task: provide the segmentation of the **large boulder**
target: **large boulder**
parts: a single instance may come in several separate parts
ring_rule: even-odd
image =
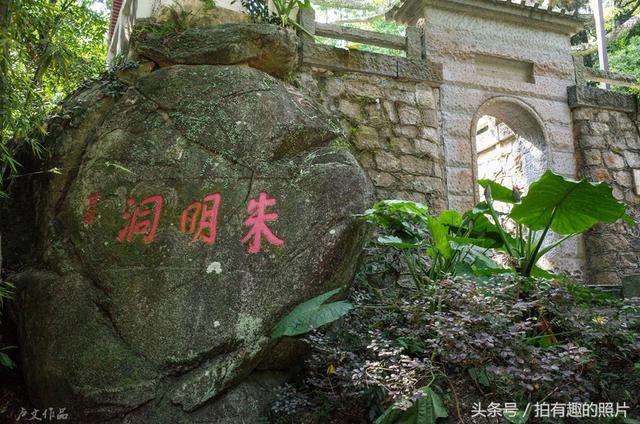
[[[133,49],[139,57],[151,60],[162,67],[178,64],[247,65],[280,78],[287,78],[291,72],[298,64],[298,39],[294,31],[270,24],[247,24],[228,24],[192,27],[179,32],[166,33],[155,30],[154,24],[138,27],[132,39]]]
[[[127,88],[113,81],[100,82],[80,92],[66,103],[67,117],[50,126],[50,159],[33,167],[32,172],[53,170],[14,180],[12,212],[3,214],[2,225],[7,260],[26,268],[12,279],[17,283],[16,314],[25,376],[32,400],[37,407],[66,406],[77,421],[178,423],[205,417],[210,422],[253,422],[251,418],[239,416],[233,399],[263,398],[275,377],[263,382],[251,372],[269,359],[274,343],[269,334],[274,325],[299,303],[351,280],[365,233],[353,215],[365,209],[371,198],[371,184],[351,154],[330,144],[338,137],[336,126],[318,106],[290,86],[258,70],[242,66],[175,65],[149,73]]]

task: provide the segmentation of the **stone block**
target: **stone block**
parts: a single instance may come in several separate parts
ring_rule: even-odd
[[[418,130],[416,126],[409,125],[406,125],[402,126],[398,126],[393,129],[393,132],[396,136],[407,137],[411,139],[416,138],[418,133]]]
[[[604,163],[607,167],[612,170],[617,170],[625,168],[625,162],[624,157],[618,154],[614,153],[610,151],[605,151],[602,155]]]
[[[615,182],[623,187],[627,188],[632,187],[633,183],[631,174],[627,171],[625,170],[621,170],[623,171],[619,171],[613,172],[613,179]]]
[[[397,60],[397,66],[398,78],[407,80],[420,81],[428,81],[438,86],[443,80],[443,68],[442,64],[419,58],[420,59],[405,58],[399,57]]]
[[[375,162],[378,168],[379,169],[385,171],[399,171],[401,168],[398,158],[391,153],[384,151],[379,151],[375,153]]]
[[[351,96],[361,98],[374,99],[378,99],[383,97],[383,91],[380,86],[364,81],[350,80],[345,83],[345,93]]]
[[[422,111],[422,116],[424,124],[428,127],[434,128],[438,128],[439,126],[438,115],[436,110],[434,109],[426,109]]]
[[[398,105],[398,112],[401,125],[419,125],[421,122],[421,116],[420,112],[417,108],[406,105]]]
[[[568,95],[569,105],[572,109],[580,107],[591,107],[599,109],[608,109],[631,113],[636,113],[636,101],[635,96],[623,93],[600,89],[595,87],[583,86],[573,86],[568,88]]]
[[[450,209],[456,210],[460,212],[465,212],[472,209],[475,205],[475,201],[473,196],[458,195],[453,195],[451,194],[448,196],[449,208]]]
[[[416,105],[415,89],[408,90],[401,88],[392,87],[387,90],[387,94],[386,98],[394,102],[398,102],[405,103],[411,105]]]
[[[619,275],[615,272],[599,272],[594,275],[593,279],[593,283],[597,285],[613,285],[617,286],[622,284],[622,280]]]
[[[573,118],[575,121],[580,120],[593,120],[596,113],[594,109],[592,109],[584,107],[581,107],[573,110]]]
[[[330,97],[338,97],[344,92],[345,84],[342,78],[328,78],[326,82],[325,89],[326,95]]]
[[[612,178],[609,172],[606,168],[596,168],[588,172],[595,181],[608,181]]]
[[[415,91],[416,100],[417,104],[425,108],[432,109],[437,109],[437,106],[433,90],[431,87],[421,84],[416,87],[416,93]]]
[[[380,103],[373,103],[365,106],[365,114],[367,123],[372,126],[379,127],[385,125],[388,121]]]
[[[413,156],[409,155],[405,155],[400,158],[400,163],[402,170],[409,174],[416,175],[428,175],[432,174],[433,165],[432,161],[422,158],[417,158]]]
[[[393,57],[355,50],[346,50],[319,44],[312,42],[303,42],[303,64],[316,67],[337,71],[358,72],[366,74],[387,76],[395,78],[397,75],[397,59]]]
[[[640,274],[634,274],[628,275],[623,277],[622,282],[622,286],[623,296],[625,299],[635,297],[640,297]]]
[[[640,168],[640,153],[628,151],[624,151],[623,154],[625,160],[628,166],[632,168]]]
[[[443,188],[444,188],[443,182],[441,179],[429,176],[417,176],[411,178],[408,182],[408,186],[413,190],[418,191],[422,193],[428,193],[437,192],[442,193],[444,192]]]
[[[422,127],[420,130],[420,137],[436,143],[439,142],[439,134],[437,128],[429,127]]]
[[[373,182],[376,187],[380,187],[387,188],[393,186],[398,180],[392,175],[388,173],[375,171],[375,170],[368,171],[369,175]]]
[[[473,158],[471,142],[469,139],[462,139],[454,138],[447,141],[444,145],[445,160],[448,165],[461,165],[467,167],[471,167]]]
[[[602,156],[600,150],[593,149],[583,150],[583,155],[585,164],[590,166],[594,166],[601,165],[602,163]]]
[[[390,141],[390,146],[391,150],[397,153],[411,154],[416,153],[416,149],[411,141],[406,138],[402,137],[393,137]]]
[[[374,150],[380,147],[378,133],[376,129],[365,125],[360,125],[356,130],[353,139],[353,143],[357,149],[362,150]]]
[[[564,176],[571,178],[575,177],[576,170],[575,157],[572,153],[560,152],[551,152],[551,168],[555,172]]]
[[[460,168],[448,167],[447,172],[447,184],[449,192],[452,194],[469,196],[473,197],[474,193],[474,180],[471,168]]]
[[[434,159],[440,159],[441,154],[441,150],[438,144],[428,140],[420,138],[414,140],[415,152],[418,154],[423,154],[428,156]]]
[[[399,119],[394,103],[390,101],[383,101],[383,107],[384,109],[387,114],[388,119],[393,123],[398,123]]]
[[[362,167],[366,169],[372,169],[375,167],[375,163],[373,153],[369,152],[361,152],[357,154],[358,159]]]
[[[359,104],[345,99],[340,99],[338,108],[341,113],[348,118],[357,121],[362,121],[362,112],[361,108]]]

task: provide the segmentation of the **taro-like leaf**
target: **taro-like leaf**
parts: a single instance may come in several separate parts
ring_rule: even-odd
[[[612,223],[620,219],[624,219],[630,223],[634,222],[626,215],[624,204],[618,201],[613,197],[611,187],[605,183],[592,183],[585,180],[575,181],[567,179],[548,170],[539,180],[530,186],[528,194],[523,198],[521,203],[513,207],[509,217],[533,230],[544,230],[550,223],[550,229],[556,233],[564,235],[582,233],[598,223]]]
[[[449,232],[448,227],[439,222],[438,220],[430,216],[428,219],[428,224],[429,232],[433,240],[435,246],[441,255],[448,259],[452,257],[454,252],[452,248],[449,243]]]
[[[346,301],[341,301],[325,304],[327,300],[341,291],[341,287],[329,292],[322,294],[299,305],[295,308],[276,325],[272,332],[272,338],[278,338],[284,336],[293,336],[303,334],[313,330],[321,326],[335,321],[343,316],[353,309],[353,305]]]

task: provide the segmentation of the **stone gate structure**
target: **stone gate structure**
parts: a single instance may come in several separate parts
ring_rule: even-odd
[[[355,50],[347,51],[315,43],[307,37],[302,43],[300,68],[294,77],[294,83],[310,92],[341,118],[344,130],[375,185],[379,197],[400,197],[428,203],[435,211],[447,208],[467,210],[478,200],[476,149],[476,126],[479,118],[489,115],[504,123],[538,150],[541,160],[529,172],[538,176],[547,168],[570,178],[587,178],[612,184],[617,198],[625,200],[632,212],[637,214],[638,195],[637,144],[640,140],[636,100],[633,96],[588,86],[596,81],[624,85],[637,84],[635,78],[587,69],[571,56],[570,37],[582,28],[586,18],[576,13],[547,9],[534,4],[484,0],[408,0],[389,12],[386,16],[408,25],[405,40],[315,22],[311,13],[303,13],[300,22],[314,34],[399,49],[403,56],[389,57]],[[569,272],[584,273],[587,281],[597,285],[620,286],[625,276],[638,272],[638,230],[619,225],[612,233],[612,227],[593,230],[591,234],[560,246],[550,259],[550,265]],[[589,142],[598,144],[599,163]]]

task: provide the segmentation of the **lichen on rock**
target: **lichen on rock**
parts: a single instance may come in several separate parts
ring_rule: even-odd
[[[273,347],[270,329],[298,303],[350,281],[364,240],[364,229],[353,217],[369,205],[372,190],[368,178],[350,153],[330,147],[339,136],[331,119],[320,107],[290,86],[255,68],[217,65],[172,65],[140,76],[118,99],[101,94],[101,82],[76,94],[67,104],[82,100],[85,110],[74,127],[62,122],[47,142],[52,157],[31,165],[33,171],[60,167],[62,174],[37,174],[14,181],[11,218],[3,213],[2,230],[12,262],[24,267],[17,277],[16,309],[23,365],[31,397],[36,406],[66,405],[78,421],[174,423],[199,417],[212,419],[230,408],[220,400],[234,392],[245,398],[254,390],[265,390],[253,373]],[[263,406],[265,393],[254,393]]]

